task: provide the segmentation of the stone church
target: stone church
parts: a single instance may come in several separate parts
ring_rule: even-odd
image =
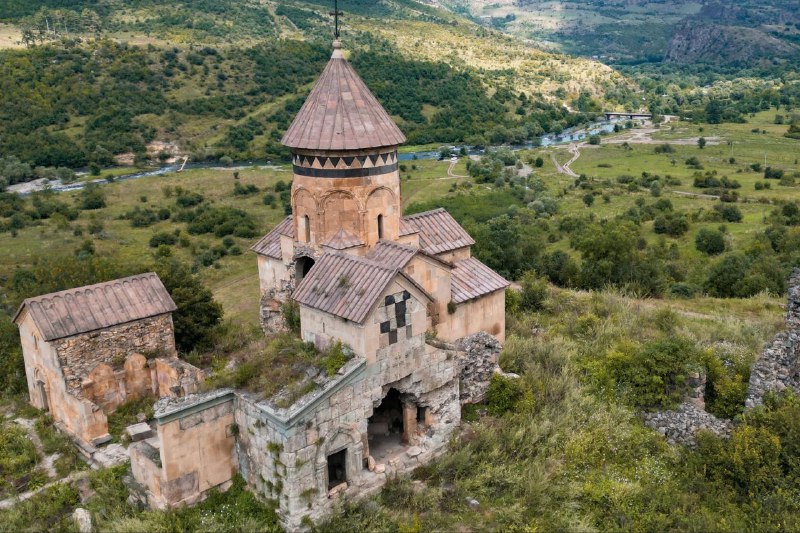
[[[495,371],[505,328],[505,292],[508,282],[470,254],[474,240],[443,208],[403,217],[397,152],[405,137],[343,55],[338,39],[330,60],[282,141],[293,153],[292,213],[252,247],[257,256],[261,291],[261,323],[268,334],[284,328],[282,310],[289,304],[298,306],[301,338],[323,349],[340,341],[353,355],[337,374],[288,406],[241,390],[202,390],[202,374],[176,358],[170,313],[176,308],[155,274],[145,275],[126,291],[126,280],[78,290],[101,299],[97,306],[59,295],[39,297],[52,300],[49,316],[36,301],[27,301],[18,314],[33,405],[50,410],[77,439],[100,444],[105,436],[104,415],[126,398],[147,393],[159,399],[155,406],[154,435],[129,447],[133,474],[150,504],[159,507],[197,502],[210,488],[225,488],[237,471],[259,495],[275,501],[286,529],[297,530],[326,516],[342,498],[360,497],[380,488],[389,477],[407,472],[441,454],[460,421],[462,404],[481,400]],[[71,313],[84,313],[88,304],[94,319],[70,320]],[[61,347],[49,348],[52,343],[69,344],[69,356]],[[54,407],[66,397],[73,408]],[[46,333],[58,321],[58,335]],[[59,402],[45,397],[56,390]]]

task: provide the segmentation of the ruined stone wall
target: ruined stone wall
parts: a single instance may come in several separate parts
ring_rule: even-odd
[[[231,391],[224,390],[178,398],[165,398],[156,403],[157,435],[156,446],[145,440],[131,447],[132,472],[137,481],[148,488],[151,505],[160,508],[181,504],[191,504],[201,500],[211,488],[227,488],[236,470],[235,439],[238,430],[234,420],[234,397]]]
[[[289,415],[291,411],[267,406],[246,395],[239,395],[235,419],[240,429],[238,441],[240,472],[261,495],[278,500],[283,523],[291,530],[299,527],[304,517],[317,521],[331,511],[341,494],[350,497],[362,496],[378,489],[393,475],[406,472],[430,460],[444,450],[450,436],[460,421],[458,362],[454,352],[435,348],[424,343],[424,332],[406,342],[406,348],[401,352],[386,348],[379,350],[376,362],[353,376],[345,375],[335,391],[314,401],[290,424],[282,426],[266,413]],[[406,402],[425,409],[425,422],[417,428],[415,415],[409,450],[388,464],[376,464],[369,454],[367,422],[391,388],[398,390]],[[347,485],[328,492],[327,457],[341,449],[347,449]]]
[[[769,392],[781,392],[790,387],[796,391],[800,391],[800,269],[794,268],[789,283],[787,310],[785,321],[785,330],[777,335],[752,366],[746,406],[751,408],[762,404],[765,394]]]
[[[500,370],[498,362],[502,346],[496,338],[484,332],[479,332],[455,341],[455,347],[458,352],[458,356],[460,372],[460,396],[462,404],[479,402],[484,400],[493,375]]]
[[[171,315],[166,314],[97,331],[57,340],[52,342],[58,356],[68,390],[73,394],[81,395],[82,380],[87,376],[100,364],[105,364],[115,368],[121,368],[126,358],[134,353],[147,354],[151,353],[167,356],[176,356],[173,325]]]

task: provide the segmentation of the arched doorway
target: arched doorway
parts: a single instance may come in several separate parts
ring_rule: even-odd
[[[304,277],[308,274],[315,263],[314,259],[310,257],[303,256],[296,259],[296,266],[295,277],[296,283],[305,278]]]

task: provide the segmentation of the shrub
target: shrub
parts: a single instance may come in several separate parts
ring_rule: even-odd
[[[173,245],[177,243],[178,237],[173,233],[162,232],[152,236],[149,242],[149,246],[152,248],[157,248],[162,245]]]
[[[592,135],[590,135],[588,141],[590,145],[600,145],[602,141],[601,136],[596,134]]]
[[[176,205],[180,207],[185,208],[192,207],[198,205],[204,201],[204,198],[201,194],[192,192],[180,192],[176,199]]]
[[[725,242],[724,235],[718,230],[706,228],[701,228],[698,232],[695,238],[695,248],[699,251],[708,255],[718,255],[725,251]]]
[[[714,208],[721,216],[724,221],[728,222],[737,223],[742,221],[743,216],[740,210],[737,206],[722,203],[714,206]]]
[[[657,216],[654,221],[654,231],[658,234],[666,234],[674,237],[678,237],[684,234],[688,231],[689,227],[688,219],[684,213],[679,213],[670,212]]]
[[[80,207],[84,210],[94,210],[106,207],[105,194],[99,186],[95,184],[88,184],[81,192],[79,197],[80,199]]]
[[[649,342],[641,346],[622,344],[607,354],[605,362],[618,390],[630,405],[642,408],[673,408],[680,402],[686,390],[686,376],[690,368],[699,364],[698,354],[693,342],[683,337],[672,337]]]
[[[501,416],[506,413],[513,410],[522,395],[522,389],[519,380],[498,374],[494,374],[491,379],[486,395],[486,401],[489,414],[493,416]]]
[[[285,323],[288,329],[293,333],[299,335],[301,326],[300,319],[300,311],[299,306],[296,301],[289,299],[281,304],[280,309]]]
[[[549,294],[549,287],[546,279],[538,276],[535,271],[530,271],[525,274],[521,280],[521,284],[522,288],[520,292],[520,309],[527,311],[537,311],[544,308],[544,304]]]
[[[239,196],[247,196],[255,194],[259,192],[259,188],[254,184],[243,185],[239,182],[234,183],[234,195]]]

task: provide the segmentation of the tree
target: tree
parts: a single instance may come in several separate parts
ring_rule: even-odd
[[[594,201],[594,195],[590,193],[588,193],[584,195],[582,199],[584,203],[587,207],[591,207],[593,205]]]
[[[106,207],[105,194],[99,186],[95,184],[89,184],[81,191],[80,198],[80,208],[86,210],[94,210]]]
[[[705,138],[704,137],[700,137],[697,142],[698,146],[700,149],[704,149],[707,144],[707,142]]]
[[[725,251],[725,241],[723,233],[718,230],[707,228],[701,228],[698,232],[695,238],[695,248],[699,251],[708,255],[718,255]]]
[[[542,168],[544,164],[544,160],[543,159],[540,155],[539,157],[537,157],[534,163],[534,164],[536,168]]]
[[[181,353],[187,353],[195,349],[207,348],[210,344],[214,327],[219,324],[223,311],[221,305],[215,301],[211,292],[185,265],[172,258],[163,258],[156,264],[155,269],[177,306],[177,310],[173,315],[176,345]]]

